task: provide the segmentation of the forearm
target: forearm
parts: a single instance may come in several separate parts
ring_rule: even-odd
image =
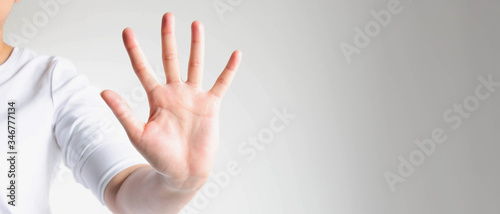
[[[109,209],[115,213],[163,213],[167,214],[172,213],[178,213],[195,195],[201,184],[200,184],[193,188],[172,187],[175,185],[168,184],[163,176],[158,173],[149,165],[142,165],[136,168],[126,176],[121,184],[116,185],[116,191],[110,191],[115,193],[109,193],[107,202]]]

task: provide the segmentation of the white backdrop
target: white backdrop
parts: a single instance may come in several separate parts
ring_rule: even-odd
[[[499,61],[500,39],[500,5],[498,1],[432,0],[364,0],[295,1],[275,0],[199,0],[167,1],[23,0],[16,4],[4,30],[4,39],[11,44],[31,48],[41,54],[60,55],[73,61],[80,72],[86,74],[92,83],[104,89],[112,89],[127,97],[137,114],[146,121],[148,106],[122,45],[121,30],[128,26],[135,30],[150,62],[161,73],[160,25],[163,12],[175,12],[177,21],[177,38],[182,69],[187,66],[191,21],[200,20],[205,24],[207,38],[205,88],[212,84],[234,49],[243,51],[243,64],[223,104],[221,116],[221,147],[217,157],[214,176],[187,209],[192,213],[287,213],[387,213],[391,214],[410,213],[500,213],[500,187],[499,147],[500,133],[500,87],[487,84],[489,78],[500,82]],[[51,192],[51,205],[54,213],[108,213],[89,192],[74,181],[70,172],[62,169]]]

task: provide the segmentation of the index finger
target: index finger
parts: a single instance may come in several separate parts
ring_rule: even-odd
[[[126,49],[130,58],[131,63],[134,70],[144,88],[148,92],[155,88],[155,87],[159,85],[158,81],[154,78],[150,72],[152,70],[144,54],[141,49],[134,33],[131,28],[126,28],[123,32],[123,41]]]
[[[240,51],[235,51],[231,56],[225,68],[218,78],[216,82],[212,88],[211,88],[210,92],[218,97],[222,98],[228,89],[231,84],[232,81],[241,61],[242,55]]]

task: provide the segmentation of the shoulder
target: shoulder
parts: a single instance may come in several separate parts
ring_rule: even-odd
[[[79,76],[77,70],[72,62],[66,58],[59,56],[47,55],[43,55],[39,54],[32,50],[27,48],[17,48],[20,56],[18,61],[17,66],[25,75],[29,75],[31,78],[37,79],[38,78],[47,80],[49,84],[57,86],[63,84],[69,80],[78,76]]]
[[[10,67],[14,75],[26,80],[26,78],[30,79],[30,82],[43,82],[51,84],[55,81],[62,79],[69,78],[73,77],[77,75],[77,71],[75,67],[71,61],[65,58],[59,56],[45,55],[41,55],[30,49],[24,48],[16,47],[11,57],[13,58]]]
[[[74,66],[72,62],[64,57],[49,55],[43,55],[39,54],[32,50],[27,48],[17,48],[19,52],[20,57],[18,61],[18,66],[22,67],[39,68],[36,70],[52,70],[62,68],[70,68],[74,70]]]
[[[38,85],[47,85],[52,95],[52,99],[60,99],[63,97],[68,96],[86,88],[89,84],[88,79],[83,75],[77,72],[77,70],[72,62],[66,58],[58,56],[46,55],[42,55],[38,54],[34,51],[27,48],[18,48],[20,57],[16,67],[18,67],[21,76],[31,79],[30,82],[33,82]]]

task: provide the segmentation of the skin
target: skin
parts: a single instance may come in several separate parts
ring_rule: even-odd
[[[136,74],[147,92],[150,109],[150,115],[146,124],[136,118],[124,99],[111,90],[104,90],[101,95],[125,129],[132,143],[135,147],[151,165],[140,165],[132,167],[118,174],[108,185],[105,192],[105,201],[111,211],[118,213],[177,213],[189,202],[208,179],[211,172],[216,153],[219,145],[219,112],[221,101],[231,82],[238,68],[242,56],[239,51],[233,52],[225,68],[210,91],[203,91],[201,87],[204,59],[204,27],[198,20],[192,23],[191,53],[188,68],[188,78],[185,82],[181,80],[177,50],[174,32],[175,19],[173,13],[168,13],[163,16],[161,35],[163,62],[165,73],[167,79],[166,84],[161,84],[151,75],[153,71],[143,54],[132,30],[128,28],[123,31],[123,40]]]
[[[177,213],[194,197],[196,193],[206,182],[212,170],[214,160],[219,144],[219,112],[222,99],[228,89],[239,66],[242,56],[240,51],[233,52],[225,68],[213,86],[209,91],[203,91],[201,83],[203,74],[204,54],[204,28],[201,22],[195,20],[192,25],[191,51],[188,68],[188,79],[184,82],[180,77],[180,70],[174,30],[175,20],[174,14],[166,13],[163,17],[161,30],[163,62],[167,83],[160,83],[151,75],[153,71],[147,61],[132,30],[127,27],[123,32],[123,41],[134,70],[147,93],[150,109],[150,116],[146,123],[138,120],[124,99],[111,90],[105,90],[100,94],[123,126],[131,142],[140,154],[147,160],[149,164],[132,166],[119,173],[110,181],[105,190],[104,197],[106,205],[113,213]],[[1,36],[6,18],[16,0],[0,0],[0,12]],[[0,48],[0,63],[4,63],[13,49],[2,41]]]
[[[7,17],[11,10],[15,2],[17,2],[20,0],[0,0],[0,6],[1,4],[0,11],[0,38],[4,38],[3,37],[3,27],[7,18]],[[8,58],[12,52],[14,48],[10,46],[5,43],[2,39],[0,43],[0,64],[3,64]]]

